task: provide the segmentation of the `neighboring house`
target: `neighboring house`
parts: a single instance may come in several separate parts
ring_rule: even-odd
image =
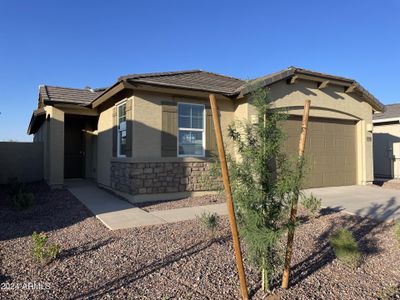
[[[74,89],[46,86],[40,86],[38,109],[34,111],[28,130],[28,134],[34,134],[34,141],[42,141],[44,145],[44,177],[50,185],[62,185],[65,178],[91,178],[100,185],[133,196],[134,201],[150,197],[157,199],[166,197],[165,192],[177,197],[183,193],[206,190],[201,181],[216,147],[208,95],[213,92],[217,98],[223,133],[232,121],[242,119],[255,120],[256,112],[250,100],[250,94],[255,85],[270,88],[270,96],[275,107],[286,107],[291,117],[285,124],[288,136],[286,148],[294,154],[297,150],[304,100],[311,99],[310,123],[306,150],[310,168],[306,186],[313,187],[365,184],[373,181],[372,142],[372,113],[383,110],[383,105],[354,80],[291,67],[282,71],[250,81],[243,80],[199,70],[145,74],[137,74],[120,77],[116,83],[107,89]],[[225,139],[230,150],[229,140]]]
[[[376,178],[400,178],[400,104],[391,104],[385,106],[385,112],[381,113],[375,114],[373,118],[373,132],[374,166],[374,173]]]

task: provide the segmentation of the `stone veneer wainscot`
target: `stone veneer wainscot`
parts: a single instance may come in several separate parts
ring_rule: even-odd
[[[211,161],[207,160],[179,161],[151,162],[137,162],[133,161],[116,159],[111,162],[111,187],[116,190],[124,193],[128,193],[134,195],[163,193],[186,192],[203,191],[210,190],[204,183],[204,176],[207,176]]]

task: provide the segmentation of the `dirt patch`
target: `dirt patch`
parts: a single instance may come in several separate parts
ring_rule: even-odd
[[[213,204],[224,203],[226,201],[224,197],[219,195],[204,195],[206,196],[195,197],[191,197],[183,199],[177,200],[166,201],[154,202],[150,202],[138,204],[137,206],[148,212],[156,211],[173,209],[187,207],[201,206]]]
[[[75,299],[98,298],[123,299],[238,299],[240,294],[227,218],[221,218],[221,225],[215,240],[210,240],[208,234],[197,220],[178,223],[125,230],[109,231],[96,219],[66,190],[52,191],[45,189],[36,192],[39,200],[34,208],[21,214],[12,210],[1,200],[0,225],[0,280],[1,284],[0,299]],[[392,227],[342,213],[324,210],[322,216],[312,221],[304,218],[296,233],[291,288],[287,291],[275,288],[275,293],[282,299],[376,299],[376,294],[400,283],[400,247],[393,237]],[[353,270],[343,265],[336,259],[327,239],[335,229],[342,226],[348,227],[354,234],[363,252],[363,262],[359,268]],[[33,230],[46,231],[52,243],[59,243],[62,247],[60,258],[42,268],[33,262],[30,251],[32,245],[30,235]],[[265,295],[259,289],[259,278],[256,271],[245,261],[250,292],[254,299],[264,299]],[[36,288],[27,288],[27,283],[36,284]]]

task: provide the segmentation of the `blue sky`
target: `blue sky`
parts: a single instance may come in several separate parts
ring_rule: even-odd
[[[163,1],[62,1],[0,0],[0,140],[31,140],[26,131],[32,111],[37,106],[38,84],[45,84],[81,88],[86,86],[99,87],[111,85],[119,76],[130,73],[192,69],[203,69],[246,79],[257,77],[285,68],[291,65],[353,78],[359,82],[384,103],[400,102],[398,89],[400,62],[400,2],[396,0],[378,1],[294,1],[207,1],[175,0]]]

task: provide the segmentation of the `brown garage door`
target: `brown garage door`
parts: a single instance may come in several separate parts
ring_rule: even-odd
[[[324,118],[310,118],[305,154],[307,158],[305,187],[315,187],[334,186],[351,185],[356,184],[356,172],[357,168],[356,151],[356,137],[355,122],[353,121],[328,119]],[[285,149],[291,154],[296,155],[298,147],[299,136],[301,129],[301,117],[291,116],[288,120],[284,122],[284,129],[287,135],[287,139],[285,143]]]

